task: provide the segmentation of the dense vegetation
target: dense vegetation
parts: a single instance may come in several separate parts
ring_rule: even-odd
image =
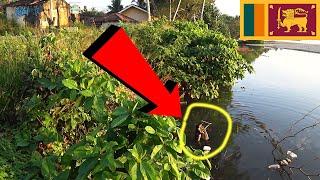
[[[246,71],[252,71],[252,66],[237,52],[237,41],[231,38],[227,38],[222,34],[216,31],[210,30],[204,22],[192,22],[180,21],[173,23],[164,20],[160,20],[150,24],[131,26],[127,28],[128,33],[131,34],[139,48],[160,76],[166,80],[171,79],[181,84],[185,91],[193,98],[199,98],[203,96],[210,98],[214,98],[218,97],[220,88],[232,86],[235,80],[243,78]]]
[[[110,178],[115,179],[207,179],[210,175],[211,165],[209,161],[195,161],[183,155],[178,145],[178,132],[181,123],[175,119],[146,115],[136,110],[146,104],[143,100],[133,94],[117,81],[88,60],[82,56],[82,52],[96,39],[101,32],[91,28],[81,28],[77,30],[53,30],[49,33],[38,34],[32,33],[10,34],[10,31],[0,38],[0,100],[1,122],[2,126],[0,130],[0,178],[11,179],[23,178],[30,179],[84,179],[88,177],[98,179]],[[180,22],[170,23],[164,20],[159,20],[152,23],[125,27],[156,71],[164,80],[172,79],[182,84],[185,92],[194,97],[204,96],[217,97],[219,88],[223,86],[231,86],[236,78],[242,78],[246,70],[251,70],[251,66],[238,54],[236,41],[228,38],[217,32],[211,30],[203,23]],[[195,150],[196,155],[203,151]]]

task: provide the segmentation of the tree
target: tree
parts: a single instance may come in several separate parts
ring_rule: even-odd
[[[143,0],[136,0],[138,1],[133,0],[132,2],[134,2],[141,8],[146,9],[147,5],[145,1]]]
[[[121,5],[121,0],[112,0],[112,4],[108,6],[109,10],[111,11],[109,12],[115,12],[113,13],[121,11],[123,9],[123,5]]]
[[[148,21],[151,21],[151,11],[150,0],[145,0],[147,1],[147,5],[148,17]]]
[[[221,14],[221,13],[217,7],[216,8],[215,4],[211,4],[210,6],[207,6],[206,5],[203,19],[210,29],[221,32],[222,33],[226,36],[234,38],[239,38],[240,34],[240,17],[238,16],[235,17],[224,14]]]
[[[165,16],[169,19],[170,15],[170,5],[171,5],[173,12],[173,17],[176,13],[176,18],[172,18],[177,20],[179,19],[188,20],[192,20],[196,17],[198,19],[200,18],[203,5],[204,1],[202,0],[170,0],[154,0],[154,7],[157,7],[157,11],[155,15],[160,17]],[[209,2],[205,2],[205,6],[208,6]]]
[[[81,11],[82,16],[83,15],[90,16],[100,16],[104,14],[103,12],[99,11],[93,7],[89,11],[85,5],[84,10]]]

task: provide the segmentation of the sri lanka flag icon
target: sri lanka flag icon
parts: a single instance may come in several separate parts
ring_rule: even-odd
[[[240,35],[240,39],[245,40],[300,40],[309,39],[320,40],[320,28],[316,27],[320,25],[320,19],[317,8],[320,6],[320,0],[248,0],[241,0]]]

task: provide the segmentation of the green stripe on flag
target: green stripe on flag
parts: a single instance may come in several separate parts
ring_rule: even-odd
[[[244,36],[254,36],[254,4],[244,4]]]

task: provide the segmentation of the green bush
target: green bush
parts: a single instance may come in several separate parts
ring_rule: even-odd
[[[218,97],[219,91],[222,87],[231,87],[237,79],[243,78],[246,71],[252,71],[251,65],[243,59],[237,50],[238,45],[234,39],[228,38],[217,32],[208,29],[207,25],[202,22],[191,22],[183,21],[169,22],[162,19],[157,21],[140,25],[130,25],[126,27],[127,30],[132,37],[139,48],[159,75],[165,79],[169,78],[179,83],[183,86],[184,90],[190,93],[192,98],[199,98],[203,96],[214,98]]]

